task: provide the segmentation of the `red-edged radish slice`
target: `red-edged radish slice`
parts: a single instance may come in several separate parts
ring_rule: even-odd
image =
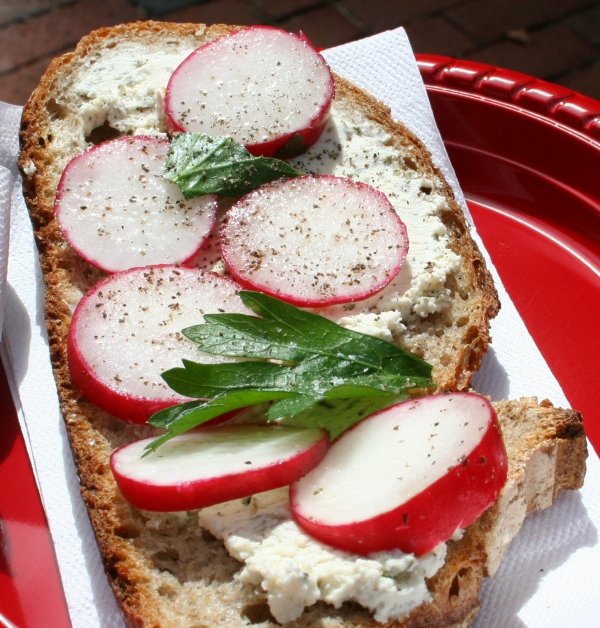
[[[304,37],[266,26],[252,26],[214,40],[199,48],[186,58],[174,72],[168,84],[165,97],[165,111],[171,131],[199,132],[214,136],[231,136],[255,155],[274,155],[289,156],[300,153],[317,140],[323,130],[334,92],[332,75],[324,60]]]
[[[217,206],[216,197],[211,195],[185,200],[179,188],[165,179],[162,175],[169,144],[167,140],[143,136],[120,137],[95,146],[72,159],[67,166],[59,183],[55,205],[55,215],[66,239],[83,258],[104,271],[113,272],[141,266],[165,263],[185,263],[195,256],[209,234],[215,222]]]
[[[153,438],[143,439],[116,450],[111,457],[111,467],[118,485],[126,499],[138,508],[155,511],[176,511],[196,509],[287,485],[300,477],[316,465],[325,454],[328,444],[327,434],[321,429],[306,429],[278,426],[236,425],[237,426],[209,428],[175,437],[161,446],[157,451],[142,458],[146,446]]]
[[[299,525],[319,540],[339,548],[363,555],[391,549],[422,555],[449,539],[458,529],[469,525],[494,503],[507,477],[507,457],[495,412],[486,398],[471,393],[453,393],[420,398],[402,403],[368,417],[338,438],[320,464],[291,487],[292,511]]]
[[[231,273],[241,284],[277,297],[296,305],[317,307],[365,299],[384,288],[400,270],[408,249],[407,230],[385,195],[368,185],[347,179],[327,175],[310,176],[281,180],[258,188],[235,203],[228,213],[221,230],[221,242],[223,257]]]
[[[116,417],[135,423],[144,423],[153,412],[187,399],[168,388],[160,375],[163,371],[180,365],[182,359],[211,363],[223,361],[220,357],[199,352],[196,345],[182,335],[181,329],[203,322],[203,314],[221,311],[249,313],[235,293],[240,288],[231,280],[195,269],[186,269],[173,266],[156,266],[134,269],[112,275],[91,289],[81,300],[74,313],[68,337],[68,359],[73,382],[89,400]]]

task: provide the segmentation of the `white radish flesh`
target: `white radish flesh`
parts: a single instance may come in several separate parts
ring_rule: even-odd
[[[305,38],[272,27],[252,26],[214,40],[196,50],[176,69],[169,82],[165,97],[165,110],[172,131],[199,132],[214,136],[230,136],[256,154],[269,155],[277,153],[289,156],[300,152],[316,141],[323,130],[334,91],[332,76],[324,60]]]
[[[173,392],[160,377],[161,372],[181,365],[181,359],[187,359],[209,363],[223,361],[220,357],[200,352],[195,344],[182,335],[181,330],[203,322],[203,314],[221,311],[249,313],[237,295],[238,286],[230,280],[211,273],[171,266],[155,266],[116,273],[97,285],[84,296],[75,310],[68,336],[68,357],[73,382],[88,399],[115,416],[131,422],[142,423],[154,412],[187,399]]]
[[[176,437],[165,443],[156,451],[142,458],[146,446],[153,438],[138,441],[116,450],[111,456],[111,468],[119,486],[126,499],[139,508],[156,511],[179,511],[199,508],[284,486],[299,478],[321,460],[328,446],[328,438],[324,430],[271,426],[237,425],[228,427],[207,428]]]
[[[300,178],[281,180],[261,187],[242,198],[230,209],[220,232],[223,257],[232,275],[243,285],[273,295],[296,305],[317,307],[365,299],[385,287],[399,271],[406,256],[408,243],[405,227],[385,195],[370,186],[347,179],[330,176],[305,176]]]
[[[59,184],[55,205],[55,215],[66,239],[83,258],[104,271],[113,272],[141,266],[164,263],[185,263],[196,254],[208,236],[215,222],[217,206],[216,198],[211,195],[185,200],[179,188],[165,179],[162,175],[169,144],[167,140],[143,136],[121,137],[98,145],[72,159],[66,167]]]
[[[292,509],[297,522],[315,538],[339,548],[361,554],[394,549],[422,555],[448,539],[460,528],[468,526],[494,502],[506,479],[507,469],[506,453],[494,410],[485,398],[467,392],[425,397],[403,403],[370,416],[338,438],[320,464],[291,488]]]

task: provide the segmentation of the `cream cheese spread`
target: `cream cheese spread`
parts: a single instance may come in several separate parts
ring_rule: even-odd
[[[399,551],[381,552],[365,557],[333,549],[318,542],[303,532],[291,518],[287,487],[258,494],[248,499],[231,501],[201,510],[198,514],[200,525],[222,540],[231,555],[245,564],[237,576],[239,580],[265,592],[271,612],[277,621],[284,623],[297,619],[305,609],[319,601],[327,602],[337,608],[345,601],[354,601],[373,612],[376,621],[383,622],[402,616],[420,604],[432,600],[424,579],[430,577],[443,565],[446,554],[446,544],[441,544],[429,554],[419,558]]]
[[[93,129],[106,123],[118,131],[135,135],[152,134],[162,131],[162,100],[167,83],[174,70],[195,49],[188,43],[174,40],[153,44],[149,43],[141,49],[138,42],[121,42],[118,47],[107,50],[78,72],[77,79],[72,87],[72,93],[82,102],[79,113],[83,121],[83,132],[87,137]]]
[[[414,321],[444,310],[450,304],[450,291],[445,285],[448,275],[458,268],[461,259],[449,248],[449,237],[440,216],[447,200],[420,173],[405,166],[386,131],[359,112],[341,108],[334,102],[326,129],[318,142],[293,163],[306,172],[350,177],[369,184],[384,192],[407,227],[409,243],[409,252],[401,271],[385,289],[372,297],[361,302],[320,309],[320,313],[351,329],[389,340],[401,333]],[[79,116],[83,126],[82,133],[87,137],[94,129],[106,123],[121,133],[136,134],[158,134],[164,132],[162,98],[170,76],[179,63],[194,49],[192,44],[175,39],[166,44],[145,46],[141,55],[139,44],[126,42],[100,56],[80,71],[72,90],[80,102]],[[211,271],[223,273],[225,268],[221,260],[209,254]]]
[[[345,601],[354,601],[373,612],[376,621],[384,622],[404,615],[420,604],[431,599],[425,580],[439,570],[445,561],[446,545],[442,543],[432,554],[419,558],[399,551],[380,553],[367,557],[342,552],[322,544],[303,532],[290,517],[287,488],[256,495],[249,500],[237,500],[202,510],[199,514],[200,524],[223,541],[231,555],[245,563],[238,576],[241,581],[264,589],[272,615],[282,623],[297,619],[306,608],[321,600],[338,607]],[[389,340],[406,329],[414,321],[445,309],[450,302],[450,292],[445,285],[448,275],[459,268],[460,258],[449,248],[449,236],[440,214],[448,206],[445,197],[418,172],[403,165],[397,149],[391,146],[391,137],[379,126],[358,113],[340,109],[334,103],[326,129],[317,143],[292,163],[305,172],[350,177],[371,185],[384,192],[407,227],[409,246],[408,256],[400,273],[383,291],[365,301],[319,309],[319,313],[329,317],[346,327]],[[219,272],[223,267],[207,253],[206,260],[212,270]]]
[[[441,212],[448,206],[445,197],[417,171],[403,165],[397,149],[391,145],[391,137],[381,126],[369,120],[361,113],[338,108],[334,103],[327,126],[319,141],[302,156],[294,161],[294,165],[307,172],[349,177],[371,185],[385,193],[408,230],[409,252],[401,271],[387,287],[376,295],[361,302],[322,309],[318,313],[328,316],[344,326],[360,332],[391,340],[414,321],[445,309],[450,304],[450,291],[445,286],[447,276],[458,269],[461,258],[450,249],[447,230],[441,219]]]

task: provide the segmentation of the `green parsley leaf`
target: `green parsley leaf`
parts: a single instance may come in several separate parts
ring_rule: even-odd
[[[309,428],[314,427],[321,427],[325,425],[331,439],[335,438],[347,429],[367,416],[408,398],[408,395],[395,395],[381,394],[381,396],[352,399],[324,400],[319,402],[309,409],[294,416],[284,418],[280,423],[292,426]]]
[[[278,159],[263,157],[255,157],[241,145],[228,137],[214,137],[198,133],[178,133],[173,136],[166,160],[163,177],[179,186],[186,199],[206,194],[215,194],[225,196],[240,196],[265,183],[284,177],[293,177],[304,174],[284,161]]]
[[[246,306],[259,316],[226,313],[205,315],[205,323],[183,330],[184,334],[198,345],[203,352],[246,360],[216,364],[205,364],[184,360],[182,366],[161,374],[168,385],[180,394],[201,399],[165,409],[151,417],[150,424],[167,429],[167,433],[149,445],[152,450],[170,438],[228,411],[261,403],[272,402],[266,413],[267,420],[299,426],[323,427],[334,437],[368,414],[404,398],[411,389],[432,387],[431,366],[419,358],[386,341],[346,329],[319,315],[302,310],[259,292],[241,291],[239,295]]]

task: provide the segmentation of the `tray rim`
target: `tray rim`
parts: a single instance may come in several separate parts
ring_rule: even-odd
[[[600,149],[600,101],[563,86],[540,79],[521,72],[486,64],[481,62],[427,53],[417,53],[415,57],[423,80],[427,89],[458,93],[505,104],[523,112],[539,115],[561,126],[564,130],[576,133]]]

